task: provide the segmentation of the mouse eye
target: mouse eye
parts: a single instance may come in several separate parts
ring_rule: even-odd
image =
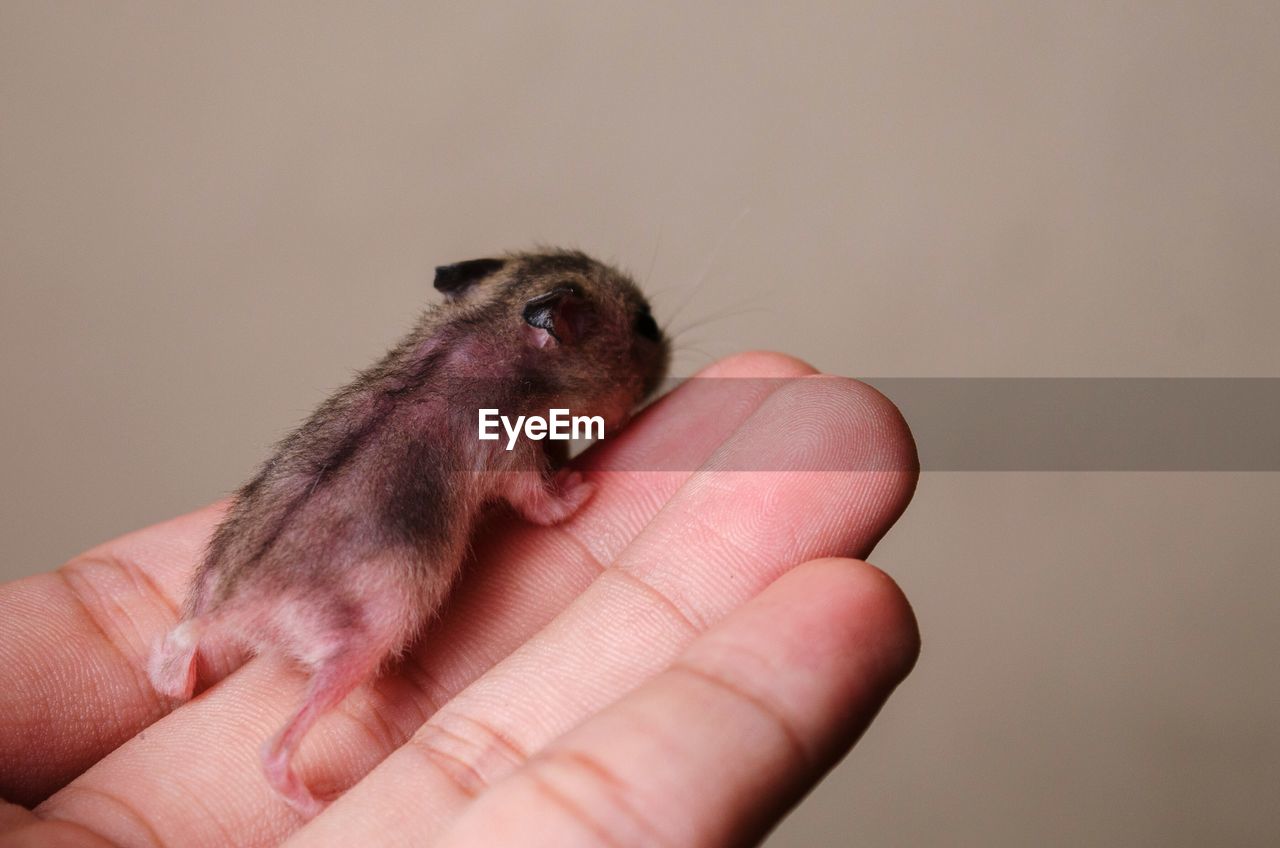
[[[634,324],[634,330],[638,335],[655,342],[660,340],[660,330],[655,320],[647,309],[640,312],[636,317]]]

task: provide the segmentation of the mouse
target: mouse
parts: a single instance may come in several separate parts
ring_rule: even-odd
[[[310,819],[326,806],[291,769],[291,759],[318,718],[407,650],[444,603],[464,561],[474,523],[488,506],[505,502],[524,520],[547,526],[569,519],[591,496],[594,482],[564,466],[565,443],[522,437],[512,444],[478,438],[478,410],[530,417],[556,408],[602,419],[606,435],[615,432],[660,385],[669,364],[669,344],[640,289],[628,274],[577,250],[539,249],[437,266],[433,284],[444,300],[426,308],[410,332],[383,357],[329,397],[299,426],[282,439],[251,480],[236,492],[193,574],[177,623],[153,648],[147,667],[156,692],[179,703],[194,696],[199,653],[225,644],[252,654],[272,653],[293,662],[309,676],[301,705],[260,749],[267,783],[302,816]]]

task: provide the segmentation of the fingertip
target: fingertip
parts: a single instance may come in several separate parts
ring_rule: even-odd
[[[869,384],[853,378],[826,374],[810,374],[780,389],[770,401],[796,410],[794,417],[807,419],[813,430],[824,433],[826,439],[849,459],[855,460],[855,470],[879,470],[905,472],[913,482],[919,466],[914,438],[905,419],[897,407],[889,398]]]
[[[687,656],[693,663],[720,669],[731,677],[752,669],[771,679],[780,690],[809,691],[816,700],[820,693],[836,702],[881,703],[913,668],[920,650],[919,630],[912,607],[898,584],[883,571],[857,558],[825,557],[804,562],[777,578],[759,595],[710,630],[689,649]],[[743,667],[743,656],[756,658]]]
[[[715,362],[703,369],[695,377],[702,378],[781,378],[803,377],[817,374],[817,369],[803,360],[785,353],[767,350],[751,350],[729,356]]]
[[[851,378],[819,374],[788,382],[770,396],[755,418],[770,430],[773,439],[744,454],[751,467],[850,472],[849,482],[858,501],[845,500],[846,505],[858,508],[846,518],[863,529],[861,544],[838,552],[865,557],[909,505],[918,483],[919,463],[912,432],[897,407],[873,386]]]
[[[868,421],[873,422],[877,434],[883,447],[892,454],[893,460],[885,466],[917,473],[919,468],[918,455],[914,437],[906,420],[898,406],[886,395],[873,386],[863,381],[846,377],[836,377],[858,401]]]
[[[875,634],[876,638],[862,640],[859,647],[873,646],[881,662],[886,679],[895,685],[907,676],[915,666],[921,649],[919,625],[912,606],[904,591],[890,575],[873,564],[860,559],[832,557],[805,563],[821,574],[842,594],[847,620],[856,624],[859,632],[854,638]]]

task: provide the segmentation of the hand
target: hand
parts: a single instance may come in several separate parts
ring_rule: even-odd
[[[218,505],[127,536],[88,552],[55,572],[0,588],[0,795],[14,803],[0,809],[0,844],[124,845],[424,845],[716,845],[760,838],[851,746],[914,662],[919,642],[912,613],[896,585],[878,569],[844,556],[865,557],[908,504],[916,479],[911,436],[893,406],[865,385],[838,378],[691,381],[659,402],[579,463],[597,491],[579,513],[557,527],[536,527],[499,513],[478,533],[475,554],[445,613],[408,657],[324,718],[307,739],[294,765],[313,790],[338,800],[306,825],[267,787],[257,750],[301,699],[303,675],[278,658],[261,657],[239,668],[202,667],[205,692],[169,713],[146,680],[150,646],[172,623],[187,578],[223,508]],[[746,354],[715,364],[703,377],[804,378],[814,369],[777,354]]]

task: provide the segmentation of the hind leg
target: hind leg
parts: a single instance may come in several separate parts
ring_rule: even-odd
[[[341,596],[330,595],[327,590],[295,603],[276,606],[274,621],[279,647],[303,662],[312,672],[303,704],[262,748],[262,762],[268,782],[289,804],[309,819],[324,807],[292,769],[291,762],[306,734],[323,714],[337,705],[361,684],[373,678],[384,661],[401,649],[416,629],[417,616],[413,585],[404,579],[404,570],[387,556],[363,568],[350,570],[349,590]]]
[[[360,563],[294,574],[294,585],[282,595],[276,587],[249,587],[237,599],[237,616],[252,623],[253,639],[260,650],[297,660],[311,674],[302,704],[260,750],[266,780],[286,802],[309,819],[325,807],[292,769],[293,759],[305,737],[321,716],[344,700],[359,685],[374,678],[382,664],[409,642],[422,618],[423,587],[416,574],[415,551],[394,549],[381,551]]]
[[[182,622],[174,627],[153,650],[148,663],[148,675],[157,692],[167,697],[178,700],[186,700],[191,697],[196,681],[196,656],[200,637],[205,627],[205,621],[199,617]]]
[[[386,651],[372,652],[350,643],[332,656],[320,662],[313,673],[304,702],[281,729],[262,748],[262,762],[268,782],[290,805],[305,817],[311,818],[323,809],[324,803],[315,797],[291,767],[291,761],[305,735],[323,714],[337,705],[359,685],[374,676],[386,655]]]

